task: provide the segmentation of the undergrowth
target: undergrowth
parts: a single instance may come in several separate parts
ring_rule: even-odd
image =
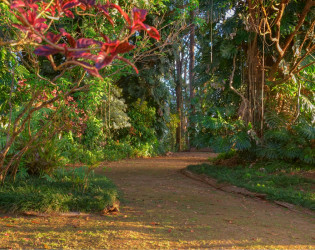
[[[72,170],[56,170],[52,176],[45,175],[41,177],[27,176],[28,173],[20,174],[15,182],[7,182],[0,187],[0,209],[10,212],[22,212],[26,211],[47,212],[66,212],[70,211],[91,212],[100,212],[108,206],[112,205],[118,197],[118,193],[116,188],[112,182],[104,176],[96,175],[87,175],[84,168]]]
[[[205,164],[197,165],[191,165],[187,167],[189,170],[198,174],[205,174],[215,178],[220,182],[226,182],[236,186],[243,187],[254,192],[267,194],[267,199],[288,202],[294,204],[303,206],[310,209],[315,210],[315,195],[314,190],[315,184],[315,180],[306,178],[298,174],[305,171],[311,170],[313,166],[288,164],[284,162],[261,162],[251,166],[239,166],[231,167]]]

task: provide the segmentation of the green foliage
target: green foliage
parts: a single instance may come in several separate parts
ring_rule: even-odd
[[[134,129],[132,138],[131,139],[131,140],[134,146],[141,142],[145,142],[150,141],[155,139],[155,132],[153,128],[152,128],[154,124],[156,118],[155,115],[155,108],[151,107],[148,106],[147,102],[142,102],[139,98],[131,107],[130,112],[129,110],[128,114],[131,120],[131,123]]]
[[[70,211],[93,212],[99,212],[114,203],[118,197],[118,193],[116,188],[113,183],[103,176],[86,175],[86,168],[80,168],[75,170],[58,170],[51,176],[44,176],[41,178],[36,177],[22,178],[18,175],[18,180],[14,183],[6,183],[2,186],[0,186],[0,208],[10,212],[25,211],[52,212],[66,212]],[[86,183],[87,180],[89,182],[88,186],[83,190],[82,187],[82,183]]]
[[[89,118],[86,123],[86,129],[81,142],[83,145],[87,147],[87,149],[92,150],[99,149],[100,145],[106,140],[106,136],[103,131],[104,124],[103,124],[102,120],[100,120],[95,117],[89,117]]]
[[[300,67],[310,65],[290,80],[280,83],[268,80],[268,70],[274,64],[274,60],[268,60],[278,55],[275,46],[263,46],[264,42],[252,28],[248,4],[239,5],[237,1],[209,1],[200,1],[199,17],[207,17],[203,23],[196,30],[196,42],[199,50],[196,55],[195,84],[196,97],[193,101],[196,110],[190,113],[190,119],[195,127],[193,131],[190,127],[190,134],[195,136],[189,139],[192,145],[198,147],[210,147],[217,152],[229,152],[231,149],[237,151],[239,156],[252,159],[259,158],[284,160],[290,162],[301,162],[307,164],[315,164],[314,141],[314,68],[310,56],[305,57]],[[310,10],[301,28],[292,41],[292,49],[288,50],[280,65],[279,73],[274,76],[280,81],[290,73],[290,67],[301,58],[304,51],[298,51],[303,42],[310,38],[306,33],[315,14]],[[301,13],[306,3],[302,1],[292,1],[286,6],[281,23],[281,40],[285,41],[297,24]],[[255,72],[251,71],[251,65],[256,60],[264,60],[266,67],[264,97],[264,117],[261,116],[261,94],[253,96],[254,92],[260,93],[261,85],[260,76],[255,76]],[[234,74],[232,85],[248,102],[246,111],[244,102],[229,86],[232,69],[234,69]],[[252,55],[249,49],[252,45],[257,47],[257,52]],[[268,17],[270,23],[275,22],[276,13]],[[259,18],[259,12],[252,11],[256,16],[252,19]],[[236,55],[236,63],[234,68],[232,58]],[[242,113],[244,122],[239,121]],[[263,3],[270,7],[269,1]],[[261,122],[263,122],[263,130],[261,130]],[[267,43],[269,38],[265,36]],[[263,54],[263,58],[258,58]]]
[[[129,107],[125,104],[125,100],[122,97],[122,90],[115,86],[113,86],[111,90],[111,96],[107,99],[110,103],[110,127],[114,134],[117,130],[124,128],[126,128],[130,127],[130,119],[127,113],[127,108]]]
[[[200,147],[209,147],[213,148],[217,152],[229,152],[231,149],[241,151],[247,150],[251,148],[252,144],[252,140],[249,132],[250,130],[250,125],[246,126],[242,120],[238,120],[232,119],[226,115],[227,112],[222,111],[219,109],[214,109],[214,112],[210,110],[208,116],[202,117],[195,116],[196,124],[202,128],[194,139],[193,141],[194,145],[198,145]],[[198,121],[200,122],[198,125]]]
[[[135,103],[131,104],[128,113],[130,120],[131,128],[120,131],[120,136],[123,140],[121,142],[130,143],[133,149],[130,157],[144,157],[151,156],[162,153],[163,151],[168,150],[160,147],[161,143],[157,138],[157,134],[155,129],[156,119],[155,107],[149,107],[147,101],[141,101],[139,98]]]
[[[275,159],[291,161],[298,161],[303,162],[307,164],[315,164],[315,151],[313,146],[312,148],[312,141],[315,137],[315,131],[313,126],[309,124],[304,120],[302,121],[293,126],[289,129],[278,125],[278,127],[274,126],[270,130],[266,131],[263,138],[264,144],[257,146],[255,150],[257,156],[262,157],[269,159]],[[277,124],[273,119],[272,124]]]
[[[131,157],[135,156],[133,152],[134,152],[134,148],[127,142],[118,142],[110,141],[106,146],[103,151],[103,154],[104,160],[111,161],[117,161],[123,159],[131,158]]]
[[[230,159],[236,156],[237,155],[237,151],[235,150],[231,150],[227,152],[219,153],[217,157],[211,158],[213,157],[209,158],[209,162],[210,161],[214,163],[218,162],[221,160],[223,160]]]
[[[56,169],[65,166],[66,160],[62,156],[60,149],[58,146],[58,138],[54,138],[48,142],[50,143],[40,143],[37,147],[33,147],[25,153],[21,162],[21,167],[26,168],[29,174],[38,176],[45,173],[48,174],[52,173]]]
[[[70,131],[60,137],[58,143],[58,147],[61,153],[61,156],[65,158],[67,163],[83,163],[87,165],[94,165],[103,160],[103,154],[101,149],[98,149],[90,150],[85,146],[82,144],[74,137],[72,132]]]
[[[113,82],[130,72],[130,69],[124,70],[120,63],[114,64],[103,70],[102,75],[112,76],[104,79],[93,79],[89,73],[80,82],[79,89],[74,87],[83,71],[78,67],[65,68],[65,71],[57,71],[52,68],[47,58],[34,56],[32,46],[21,44],[17,46],[2,46],[0,50],[0,143],[1,147],[0,154],[6,144],[10,149],[8,154],[4,156],[5,160],[4,165],[14,159],[14,169],[19,166],[32,174],[51,173],[54,169],[69,163],[83,162],[90,166],[104,159],[120,159],[124,157],[153,154],[153,150],[149,140],[149,131],[141,131],[141,135],[146,135],[146,143],[130,145],[131,140],[126,140],[119,145],[115,142],[120,130],[130,127],[129,118],[127,112],[128,107],[122,97],[122,91]],[[95,38],[95,31],[91,26],[91,17],[75,14],[74,18],[58,19],[58,24],[50,26],[45,32],[54,32],[61,27],[65,28],[74,38],[88,37],[90,40]],[[111,41],[117,40],[121,36],[127,34],[124,18],[114,14],[114,18],[118,25],[113,26],[98,15],[95,15],[95,22],[103,24],[98,27],[99,33],[108,34]],[[12,26],[7,24],[16,21],[7,4],[1,3],[0,29],[1,42],[12,41],[18,41],[17,33],[10,30]],[[123,8],[131,11],[133,7],[146,8],[152,7],[156,11],[166,11],[166,1],[154,0],[156,1],[123,1],[119,3]],[[146,36],[139,32],[134,36],[129,38],[141,48],[136,57],[146,50],[151,50],[153,43],[148,38],[144,46],[137,37]],[[67,58],[54,54],[53,59],[57,66],[64,63]],[[41,110],[41,105],[46,101],[57,96],[61,98]],[[156,21],[154,16],[148,16],[148,22],[153,25]],[[42,128],[46,128],[40,138],[35,138]],[[20,162],[20,157],[14,158],[29,149]],[[14,142],[12,146],[7,143],[7,139],[13,138]],[[0,178],[5,170],[1,161]],[[9,123],[9,119],[17,126],[13,130]],[[71,96],[66,96],[67,91],[71,91]],[[154,130],[158,130],[159,126],[155,126]],[[28,110],[21,116],[23,110]],[[155,85],[154,80],[149,83]],[[18,130],[18,137],[14,137]],[[8,172],[14,174],[16,170]],[[63,36],[63,42],[67,42]],[[161,92],[159,88],[156,92]],[[27,119],[25,124],[23,119]]]
[[[229,59],[233,58],[233,56],[237,54],[237,48],[230,42],[225,42],[227,43],[222,43],[222,45],[220,47],[220,51],[223,58]]]
[[[250,31],[247,6],[236,1],[224,0],[190,1],[185,8],[178,8],[178,2],[156,0],[152,1],[118,1],[126,9],[131,9],[135,4],[140,8],[151,9],[155,14],[148,16],[148,22],[155,23],[162,13],[172,12],[172,15],[165,15],[164,28],[161,32],[166,41],[173,42],[169,33],[177,29],[190,18],[190,11],[199,6],[194,22],[196,26],[196,45],[197,49],[194,87],[196,96],[191,101],[195,106],[195,111],[190,110],[189,91],[184,91],[187,85],[183,82],[184,115],[189,117],[189,124],[194,124],[193,128],[188,128],[191,146],[212,148],[217,152],[236,152],[240,155],[252,158],[277,159],[314,164],[314,111],[314,67],[306,67],[295,80],[275,85],[266,81],[264,129],[263,134],[260,130],[259,104],[261,100],[251,100],[257,109],[253,114],[252,125],[239,119],[239,108],[242,103],[240,97],[231,91],[229,83],[233,63],[232,58],[237,55],[233,86],[247,98],[250,93],[247,73],[249,64],[247,51],[256,34]],[[22,159],[20,166],[33,174],[51,173],[55,169],[68,163],[83,163],[91,166],[103,160],[118,160],[123,158],[152,156],[175,148],[175,133],[178,122],[174,99],[174,87],[176,75],[174,68],[176,57],[172,47],[181,47],[183,69],[188,67],[189,28],[177,35],[180,41],[165,47],[154,44],[146,39],[146,46],[139,46],[139,54],[131,54],[127,56],[138,58],[136,63],[141,73],[137,75],[129,69],[125,70],[119,63],[111,65],[102,73],[111,77],[96,79],[86,76],[80,86],[88,85],[88,90],[71,95],[80,111],[67,107],[65,97],[53,107],[43,109],[33,114],[30,122],[10,149],[8,159],[21,150],[48,120],[53,124],[47,128],[41,141],[36,139],[30,146],[30,150]],[[49,82],[38,78],[31,69],[22,65],[21,59],[28,61],[28,52],[18,53],[11,51],[3,46],[0,50],[0,147],[4,148],[7,137],[7,132],[10,109],[9,103],[13,104],[12,121],[16,119],[32,96],[33,91],[45,91],[51,99],[54,88]],[[298,14],[303,8],[303,1],[291,1],[287,6],[281,24],[281,39],[291,33],[298,18]],[[96,34],[95,30],[85,18],[76,16],[74,20],[66,18],[62,25],[73,35],[79,32],[81,37],[93,38]],[[295,52],[303,40],[303,36],[311,22],[307,21],[300,30],[292,42],[292,47],[282,61],[284,68],[296,59]],[[0,36],[15,39],[15,34],[8,28],[6,16],[15,19],[6,4],[0,3],[0,30]],[[59,90],[66,91],[70,89],[81,71],[76,67],[71,73],[67,72],[56,82]],[[116,40],[124,23],[117,15],[117,24],[114,28],[107,22],[97,16],[102,24],[99,28],[102,32],[110,34],[110,39]],[[37,63],[42,76],[52,80],[59,72],[54,71],[46,59],[40,58]],[[286,112],[280,111],[278,102],[281,98],[289,100],[289,107],[284,108]],[[277,52],[271,47],[265,50],[266,64]],[[135,45],[142,45],[140,41],[144,33],[140,32],[131,38]],[[305,66],[314,59],[308,55],[300,66]],[[20,91],[19,83],[21,79],[26,79],[26,87]],[[262,39],[258,39],[256,44],[259,52],[262,48]],[[65,59],[54,56],[58,65]],[[80,133],[74,124],[81,120]],[[33,106],[39,105],[42,100],[37,97]],[[294,110],[298,100],[300,104],[300,110]],[[312,20],[313,13],[309,13],[306,20]],[[56,117],[51,118],[56,108],[58,111]],[[183,71],[183,77],[189,78],[187,73]],[[13,83],[12,97],[9,92]],[[301,94],[297,95],[301,83]],[[274,98],[278,92],[282,97]],[[81,111],[86,114],[86,121]]]
[[[170,116],[170,120],[167,124],[168,129],[169,131],[168,136],[165,141],[170,143],[164,148],[168,148],[170,150],[175,151],[176,147],[176,129],[180,121],[178,115],[176,114],[171,114]]]
[[[266,115],[266,122],[265,131],[261,139],[252,128],[251,124],[246,125],[240,120],[236,120],[222,114],[218,110],[209,116],[204,117],[200,124],[201,130],[193,141],[195,145],[204,146],[213,148],[217,152],[229,152],[231,149],[239,152],[241,156],[247,159],[260,158],[289,161],[290,162],[297,161],[309,164],[315,164],[315,152],[312,143],[315,137],[315,131],[314,126],[309,123],[305,120],[301,118],[296,124],[288,128],[285,117],[269,112]],[[200,122],[200,118],[196,121]]]
[[[187,166],[189,170],[199,174],[205,174],[215,178],[221,182],[227,182],[233,185],[243,187],[251,191],[266,194],[268,199],[288,202],[306,207],[315,211],[315,196],[313,190],[315,184],[314,180],[305,178],[299,175],[299,173],[312,169],[312,166],[305,166],[289,164],[284,162],[266,162],[257,164],[252,167],[246,167],[242,166],[234,167],[228,167],[204,164]]]

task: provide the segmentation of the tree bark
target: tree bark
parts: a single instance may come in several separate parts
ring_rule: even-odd
[[[180,51],[177,51],[178,53],[176,60],[176,96],[177,112],[179,120],[178,127],[177,125],[176,132],[176,145],[179,151],[183,150],[182,149],[182,136],[183,118],[183,114],[182,116],[183,109],[183,105],[182,86],[182,60]]]
[[[195,114],[195,105],[193,104],[193,100],[195,95],[194,90],[194,79],[195,73],[194,75],[195,57],[195,27],[194,23],[195,15],[195,10],[191,10],[193,11],[190,11],[190,41],[189,60],[189,79],[190,99],[190,107],[191,109],[190,122],[189,122],[191,130],[189,137],[191,139],[194,135],[195,125],[191,120],[191,116]],[[191,145],[189,145],[190,149]]]

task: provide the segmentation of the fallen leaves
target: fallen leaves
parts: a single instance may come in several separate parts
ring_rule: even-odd
[[[15,225],[7,224],[5,224],[5,227],[15,227]]]

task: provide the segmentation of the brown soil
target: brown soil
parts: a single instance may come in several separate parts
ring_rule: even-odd
[[[129,249],[176,248],[255,249],[267,248],[272,249],[315,249],[315,236],[314,217],[294,212],[278,206],[269,202],[245,197],[241,195],[228,193],[215,189],[206,184],[187,178],[178,171],[190,164],[197,164],[206,161],[213,153],[188,153],[177,153],[167,157],[160,157],[149,159],[126,160],[114,163],[107,163],[106,175],[114,181],[123,192],[123,199],[121,203],[121,212],[116,215],[106,216],[94,216],[86,218],[64,218],[60,217],[48,218],[11,217],[0,219],[0,248],[88,248]]]

